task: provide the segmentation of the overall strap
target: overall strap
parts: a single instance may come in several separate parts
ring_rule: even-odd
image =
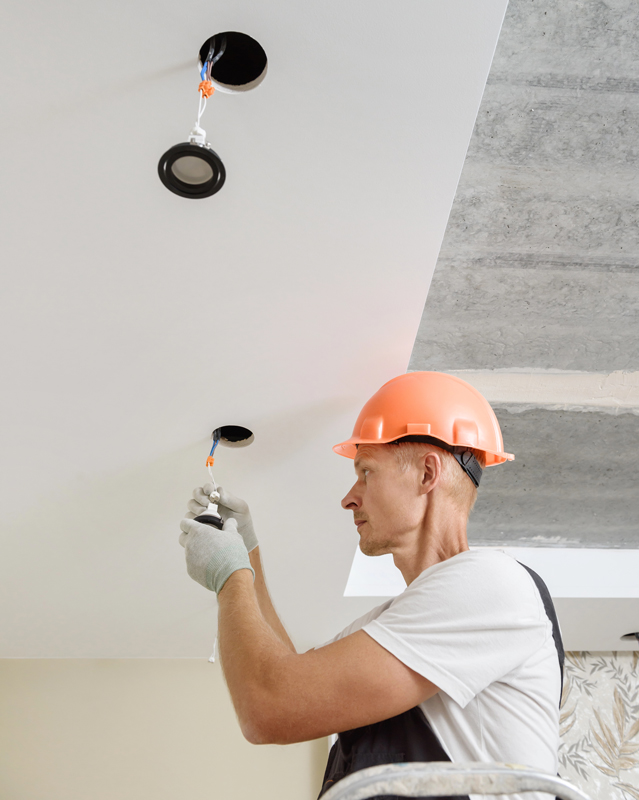
[[[419,706],[417,706],[401,714],[389,719],[341,733],[331,750],[325,774],[320,797],[335,783],[350,774],[367,767],[391,763],[451,761]],[[393,796],[378,796],[373,800],[401,800]],[[457,796],[447,800],[470,800],[467,796]],[[445,800],[438,797],[430,800]]]
[[[536,585],[541,597],[547,615],[552,625],[554,642],[557,652],[559,663],[561,680],[560,703],[563,690],[564,665],[565,654],[558,621],[550,593],[545,583],[539,575],[526,565],[518,562],[529,573]]]

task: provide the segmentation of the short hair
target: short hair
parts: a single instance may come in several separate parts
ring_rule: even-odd
[[[401,471],[405,471],[419,459],[429,452],[435,452],[441,457],[444,488],[459,509],[469,515],[477,499],[477,489],[473,482],[450,452],[431,443],[421,442],[399,441],[387,443],[392,448]],[[485,455],[483,451],[468,448],[477,459],[481,467],[485,467]]]

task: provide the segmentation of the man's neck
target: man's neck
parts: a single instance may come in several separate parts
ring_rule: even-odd
[[[469,550],[466,531],[466,515],[454,514],[449,513],[442,515],[433,513],[427,514],[420,529],[412,536],[408,538],[406,544],[393,551],[393,557],[395,565],[401,572],[407,585],[417,578],[423,571],[436,564]]]

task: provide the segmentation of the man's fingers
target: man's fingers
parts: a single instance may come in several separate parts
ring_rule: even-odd
[[[248,507],[247,503],[222,487],[218,485],[219,500],[219,504],[224,506],[234,512],[239,513],[244,513],[248,511]]]
[[[201,524],[196,522],[192,519],[188,518],[183,518],[180,523],[180,528],[183,533],[188,534],[196,530]]]
[[[209,483],[205,483],[202,487],[196,487],[193,492],[193,496],[195,499],[198,495],[198,493],[204,493],[207,497],[212,493],[214,489],[213,484]]]
[[[195,522],[193,519],[186,517],[181,520],[180,525],[181,533],[179,539],[180,544],[185,548],[189,535],[193,533],[202,526],[202,523]]]
[[[207,484],[203,487],[199,487],[194,490],[193,495],[194,500],[188,502],[196,502],[205,508],[208,507],[209,501],[209,496],[213,490],[212,484]],[[210,488],[210,491],[206,492],[207,488]]]
[[[208,507],[208,502],[203,504],[194,499],[188,500],[187,506],[188,510],[196,516],[199,514],[205,513]]]
[[[224,520],[223,529],[225,531],[232,531],[237,533],[237,521],[234,517],[230,517]]]

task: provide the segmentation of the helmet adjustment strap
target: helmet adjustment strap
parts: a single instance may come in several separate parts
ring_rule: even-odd
[[[483,469],[474,454],[467,448],[463,446],[452,446],[445,442],[434,437],[422,435],[414,435],[410,436],[405,436],[388,443],[391,444],[398,444],[402,442],[406,442],[427,443],[432,444],[452,454],[462,469],[468,476],[473,483],[475,487],[478,487],[483,473]]]
[[[483,470],[478,460],[470,450],[464,450],[460,452],[461,448],[460,448],[452,453],[455,458],[476,487],[478,487],[482,476]]]

